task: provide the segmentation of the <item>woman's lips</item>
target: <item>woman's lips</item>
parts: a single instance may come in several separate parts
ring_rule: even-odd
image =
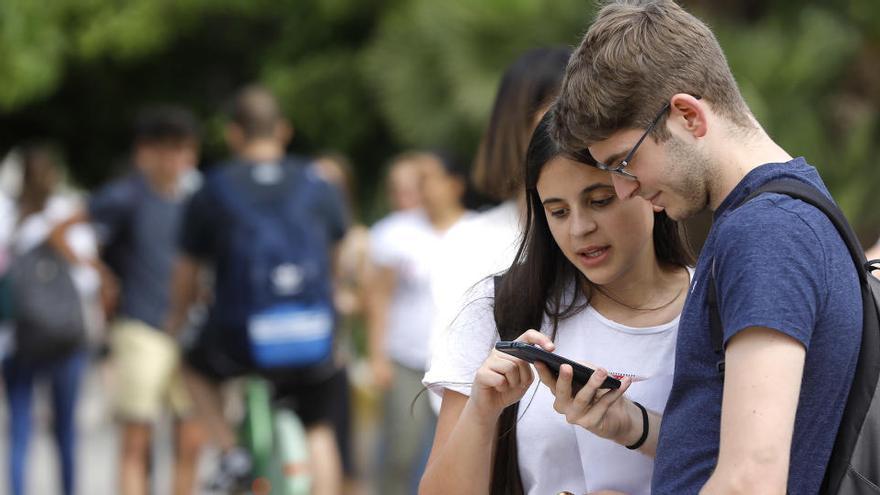
[[[607,260],[610,246],[605,246],[601,247],[593,248],[577,251],[578,258],[581,264],[586,267],[594,267],[602,264]]]

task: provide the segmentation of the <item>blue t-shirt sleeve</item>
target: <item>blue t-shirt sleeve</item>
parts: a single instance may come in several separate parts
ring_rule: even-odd
[[[129,177],[109,184],[92,195],[87,202],[87,209],[90,222],[95,226],[100,242],[106,244],[116,238],[118,234],[130,220],[138,198],[137,186]]]
[[[216,206],[212,205],[211,197],[205,185],[190,198],[185,205],[178,238],[180,251],[189,256],[198,259],[208,259],[213,257],[216,244],[215,236],[217,231],[214,221],[218,213]]]
[[[321,208],[325,218],[328,231],[328,239],[334,243],[342,239],[345,235],[349,226],[349,220],[344,201],[340,192],[337,188],[326,182],[321,181],[322,186],[325,190],[319,196],[324,199]]]
[[[816,232],[815,228],[834,229],[826,217],[812,206],[780,195],[764,195],[737,209],[720,227],[713,268],[719,295],[719,310],[724,330],[724,345],[737,333],[749,327],[758,326],[771,328],[794,338],[808,348],[819,312],[825,302],[827,272],[827,263],[821,236]]]

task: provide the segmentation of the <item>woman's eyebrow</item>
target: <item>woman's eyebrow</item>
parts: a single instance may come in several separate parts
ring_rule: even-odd
[[[586,187],[580,192],[580,196],[588,194],[598,189],[612,189],[613,185],[605,183],[596,183]],[[542,204],[546,205],[547,204],[557,202],[563,202],[564,199],[553,197],[542,200]]]

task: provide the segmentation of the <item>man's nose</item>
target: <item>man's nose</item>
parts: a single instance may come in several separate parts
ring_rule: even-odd
[[[638,181],[622,177],[616,174],[612,174],[612,182],[617,196],[621,199],[630,199],[639,188],[639,184]]]

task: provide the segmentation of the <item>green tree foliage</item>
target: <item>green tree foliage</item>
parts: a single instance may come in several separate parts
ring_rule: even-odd
[[[880,106],[880,61],[876,49],[880,36],[880,24],[875,1],[852,0],[804,6],[800,1],[766,13],[753,22],[717,22],[713,25],[750,107],[770,134],[790,153],[804,156],[818,167],[844,211],[861,225],[866,236],[875,236],[880,213],[872,193],[880,182],[880,171],[877,166],[880,132],[878,113]]]
[[[402,4],[385,16],[364,55],[362,67],[396,136],[404,145],[421,146],[445,143],[468,151],[473,150],[494,98],[500,74],[521,53],[536,46],[571,45],[577,41],[577,33],[584,29],[593,13],[581,0],[489,0],[485,1],[451,0],[440,2],[429,0],[414,0]]]
[[[191,105],[206,122],[206,162],[222,157],[223,106],[237,86],[259,80],[278,93],[297,130],[297,151],[341,150],[354,158],[363,186],[374,187],[385,159],[406,147],[445,147],[471,157],[488,115],[500,74],[519,53],[538,45],[576,44],[595,12],[594,3],[577,0],[51,0],[0,0],[0,152],[28,137],[48,135],[65,145],[76,177],[89,186],[107,178],[112,161],[124,155],[127,145],[126,129],[135,109],[149,102],[171,101]],[[816,163],[847,213],[872,237],[880,228],[880,209],[874,206],[872,190],[880,181],[877,159],[880,134],[880,13],[875,0],[725,0],[684,0],[714,28],[750,106],[771,135],[787,149]]]

